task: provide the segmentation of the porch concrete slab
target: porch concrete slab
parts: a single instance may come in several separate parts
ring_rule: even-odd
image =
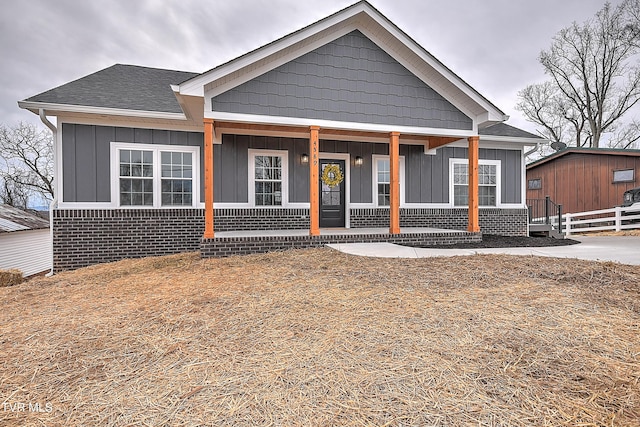
[[[446,249],[416,248],[406,247],[388,243],[333,244],[328,246],[346,253],[363,256],[381,257],[418,258],[448,256],[465,256],[477,254],[502,254],[526,256],[538,256],[562,258],[569,258],[598,261],[609,261],[633,265],[640,265],[640,237],[628,236],[571,236],[572,239],[579,240],[581,244],[566,246],[525,248],[494,248],[472,249]]]

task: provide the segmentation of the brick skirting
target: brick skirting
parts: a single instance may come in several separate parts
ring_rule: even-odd
[[[458,230],[466,230],[468,225],[468,210],[459,208],[418,209],[410,208],[400,208],[400,227],[419,227],[438,228]],[[479,220],[482,233],[509,236],[526,236],[528,232],[528,218],[526,209],[479,209]],[[353,228],[389,227],[389,210],[382,208],[360,208],[351,210],[350,225]]]
[[[225,257],[235,255],[242,255],[282,250],[320,247],[329,244],[390,242],[390,243],[414,245],[418,244],[425,245],[440,245],[481,241],[481,233],[457,232],[439,232],[435,233],[416,233],[396,235],[391,235],[386,233],[376,234],[368,234],[305,236],[273,236],[216,238],[212,239],[202,239],[200,249],[202,258],[215,257]]]
[[[309,213],[309,209],[265,208],[231,208],[227,209],[214,209],[214,231],[260,230],[279,230],[302,229],[309,229],[310,224]]]
[[[285,238],[269,238],[270,243],[263,241],[224,241],[227,246],[213,245],[200,245],[204,227],[204,209],[81,209],[53,211],[53,271],[71,270],[90,265],[130,258],[164,255],[202,249],[210,254],[205,256],[226,256],[225,248],[234,249],[235,253],[251,253],[250,247],[256,248],[253,252],[290,247],[312,247],[332,243],[375,241],[395,241],[387,235],[376,235],[364,241],[362,235],[335,236],[333,241],[296,236]],[[273,209],[236,208],[232,209],[214,209],[214,231],[301,229],[309,229],[309,209]],[[426,227],[467,230],[467,209],[401,209],[401,227]],[[527,211],[523,209],[480,209],[480,225],[483,233],[518,236],[527,234]],[[388,209],[351,209],[351,228],[384,228],[389,226]],[[432,240],[433,244],[455,243],[440,236],[441,240]]]
[[[164,255],[198,250],[204,230],[204,209],[105,209],[83,210],[53,210],[53,271],[71,270],[95,264],[120,260],[127,258],[135,258]]]

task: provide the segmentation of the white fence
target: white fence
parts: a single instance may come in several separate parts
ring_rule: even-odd
[[[608,209],[570,214],[563,215],[564,231],[568,237],[569,234],[603,231],[618,231],[632,229],[640,229],[640,203],[633,206],[627,207],[617,207]]]

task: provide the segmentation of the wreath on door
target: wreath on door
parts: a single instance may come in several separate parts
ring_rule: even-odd
[[[331,188],[332,188],[340,184],[345,179],[339,165],[337,164],[328,164],[323,168],[322,178],[322,182]]]

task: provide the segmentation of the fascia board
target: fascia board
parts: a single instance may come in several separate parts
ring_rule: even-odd
[[[324,45],[329,42],[349,33],[357,28],[356,24],[343,22],[341,26],[330,33],[325,37],[319,38],[310,43],[306,44],[303,48],[278,57],[261,67],[249,68],[238,77],[234,78],[223,84],[221,84],[210,90],[206,90],[206,84],[203,88],[204,96],[209,99],[236,87],[261,75],[291,61]]]
[[[480,140],[483,141],[506,142],[513,143],[518,143],[524,145],[531,145],[542,144],[550,141],[542,138],[534,138],[512,137],[504,136],[484,135],[480,135]]]
[[[302,41],[334,26],[368,9],[364,3],[359,3],[338,13],[321,20],[303,29],[285,36],[281,39],[275,41],[202,74],[180,85],[180,93],[187,95],[198,96],[204,96],[204,86],[209,83],[241,69],[277,53]]]
[[[131,117],[162,119],[175,120],[188,120],[184,113],[173,113],[153,111],[122,109],[98,107],[65,104],[45,103],[37,102],[19,101],[17,105],[21,108],[36,112],[43,108],[49,114],[54,115],[58,112],[75,113],[84,113],[100,115],[126,116]]]
[[[525,146],[532,145],[529,143],[523,143],[514,139],[511,139],[503,141],[487,140],[480,137],[479,143],[481,148],[488,148],[518,150],[523,150]],[[465,139],[460,141],[455,141],[444,146],[449,147],[468,148],[468,143]]]
[[[205,112],[205,117],[217,121],[232,122],[252,124],[259,124],[308,127],[309,126],[318,126],[326,129],[345,130],[388,133],[392,131],[404,134],[455,137],[466,138],[478,134],[473,130],[450,129],[404,126],[394,125],[347,122],[329,120],[300,118],[277,116],[254,115],[222,112],[215,112]]]

